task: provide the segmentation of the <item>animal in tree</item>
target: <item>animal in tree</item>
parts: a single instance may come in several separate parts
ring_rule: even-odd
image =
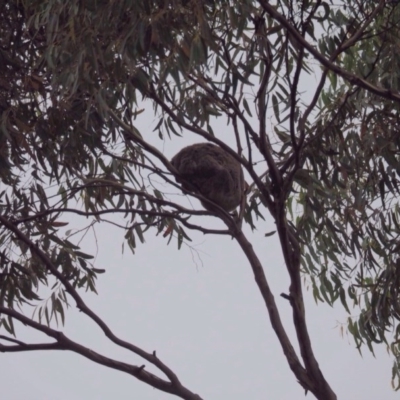
[[[186,190],[197,193],[203,196],[228,212],[232,211],[243,203],[245,195],[245,183],[242,168],[240,162],[227,152],[220,147],[210,143],[199,143],[185,147],[181,150],[172,158],[171,163],[175,167],[179,174],[176,179],[182,186]],[[201,201],[205,209],[212,211],[217,210],[209,202]]]

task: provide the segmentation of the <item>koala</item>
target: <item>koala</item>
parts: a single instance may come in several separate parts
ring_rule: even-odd
[[[184,148],[180,151],[172,158],[171,162],[180,175],[176,177],[177,182],[181,183],[183,188],[189,191],[198,193],[215,203],[228,212],[232,211],[242,204],[245,193],[245,184],[243,172],[240,163],[228,153],[220,147],[210,143],[198,143]],[[211,205],[202,201],[203,207],[210,211],[216,211]]]

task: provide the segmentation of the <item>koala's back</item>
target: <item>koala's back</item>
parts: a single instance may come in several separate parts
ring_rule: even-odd
[[[184,188],[188,190],[196,191],[214,202],[227,211],[231,211],[237,207],[240,203],[244,192],[244,181],[243,172],[240,163],[228,153],[219,147],[209,143],[201,143],[185,147],[172,158],[171,162],[178,171],[182,179],[177,178]],[[213,209],[209,205],[202,202],[203,206],[207,209]]]

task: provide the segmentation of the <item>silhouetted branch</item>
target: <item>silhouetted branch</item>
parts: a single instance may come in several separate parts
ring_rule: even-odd
[[[308,50],[321,64],[339,75],[352,84],[363,88],[381,97],[398,102],[400,102],[400,94],[387,89],[380,88],[370,83],[364,79],[338,66],[324,57],[319,51],[304,38],[300,34],[290,23],[286,18],[282,15],[266,0],[258,0],[266,12],[283,26],[295,39],[302,46]],[[379,7],[385,4],[385,0],[380,0]]]
[[[10,221],[0,214],[0,224],[4,226],[16,236],[20,240],[28,246],[32,254],[39,258],[48,269],[63,285],[68,293],[75,301],[78,309],[80,310],[96,323],[103,331],[104,333],[111,341],[119,346],[131,351],[148,361],[161,370],[170,380],[173,385],[177,387],[183,387],[175,373],[158,358],[151,353],[146,352],[138,347],[117,337],[102,319],[89,308],[72,285],[57,269],[52,262],[48,255],[44,252]],[[46,334],[57,339],[58,332],[54,331],[49,328],[28,319],[25,323],[38,324],[32,326]],[[9,310],[8,314],[4,311],[7,315],[17,315],[13,310]],[[18,318],[21,322],[25,322],[20,318],[27,318],[22,315]]]
[[[144,382],[164,392],[172,394],[186,400],[201,400],[201,397],[185,388],[178,380],[174,378],[176,376],[170,374],[171,381],[166,381],[151,373],[145,370],[144,366],[136,366],[115,360],[100,354],[68,338],[63,332],[55,330],[45,325],[39,323],[13,310],[0,306],[0,315],[5,314],[38,331],[39,331],[56,340],[56,343],[22,344],[11,346],[0,344],[0,352],[15,352],[45,350],[68,350],[79,354],[101,365],[127,373]],[[158,360],[154,351],[151,356]]]

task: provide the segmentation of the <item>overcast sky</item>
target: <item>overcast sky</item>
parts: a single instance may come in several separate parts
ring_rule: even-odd
[[[121,247],[123,233],[109,226],[96,229],[98,242],[96,247],[93,239],[88,238],[82,245],[83,250],[97,252],[96,267],[107,269],[98,281],[98,296],[90,293],[83,295],[86,301],[120,338],[131,342],[149,352],[156,350],[158,356],[174,370],[186,386],[206,399],[259,400],[299,399],[304,397],[302,389],[289,369],[278,341],[270,325],[266,308],[257,288],[249,265],[235,241],[227,237],[193,234],[192,248],[184,245],[179,252],[174,241],[167,245],[167,239],[149,234],[144,245],[139,244],[135,256],[126,249],[122,255]],[[78,355],[66,352],[32,352],[0,355],[0,385],[2,398],[11,400],[42,399],[66,400],[123,399],[159,400],[173,398],[150,387],[128,375],[96,364]],[[377,348],[375,360],[366,349],[362,359],[350,338],[341,334],[340,324],[345,322],[347,315],[340,309],[333,309],[325,304],[315,305],[310,291],[305,290],[307,319],[314,350],[323,372],[339,399],[396,399],[400,396],[390,388],[391,360],[383,347]],[[278,294],[288,291],[289,282],[276,235],[265,239],[264,234],[275,229],[273,222],[267,219],[256,233],[250,233],[248,226],[244,227],[261,260],[280,309],[281,316],[294,342],[290,304]],[[65,333],[78,342],[115,359],[142,365],[143,361],[134,355],[111,344],[100,330],[77,311],[74,304],[67,314]],[[184,142],[179,139],[173,143],[166,140],[163,150],[170,158]],[[43,337],[18,326],[21,339],[43,341]],[[78,225],[78,221],[69,217],[61,219],[70,221],[69,229]],[[209,219],[208,224],[218,223]]]
[[[164,238],[149,238],[145,245],[139,246],[135,257],[128,252],[121,256],[121,235],[117,232],[100,232],[101,244],[96,266],[107,270],[98,283],[99,297],[91,294],[85,296],[88,303],[109,325],[120,338],[130,341],[148,351],[156,350],[159,357],[174,370],[189,389],[198,393],[205,399],[255,400],[268,399],[303,399],[303,392],[289,369],[279,344],[270,326],[264,303],[257,289],[249,266],[235,242],[223,237],[197,237],[194,244],[199,254],[193,253],[185,246],[178,252],[174,244],[167,246]],[[160,400],[174,397],[151,388],[128,375],[96,364],[78,355],[66,352],[32,352],[13,354],[1,354],[0,371],[1,394],[3,399],[23,400],[30,399],[78,400],[101,399],[125,399]],[[325,305],[314,306],[311,293],[307,291],[307,320],[315,352],[323,372],[340,399],[396,399],[400,396],[390,389],[391,360],[381,347],[375,360],[367,351],[362,359],[350,339],[341,335],[338,323],[345,321],[346,315]],[[103,333],[72,307],[67,317],[66,334],[83,344],[111,357],[140,365],[142,361],[108,342]],[[264,264],[267,276],[276,295],[287,290],[288,281],[276,238],[263,238],[260,231],[254,238],[253,242]],[[283,320],[291,333],[291,310],[286,300],[277,297]],[[41,338],[30,333],[25,338]]]
[[[107,269],[97,282],[98,296],[91,293],[82,295],[88,304],[109,326],[117,336],[138,346],[149,352],[156,350],[157,354],[179,377],[184,385],[207,400],[260,400],[303,399],[304,392],[289,368],[277,339],[270,325],[266,307],[255,283],[251,269],[238,245],[228,237],[192,234],[193,242],[179,251],[174,240],[167,246],[167,239],[148,234],[144,245],[139,243],[135,256],[126,248],[122,255],[123,233],[109,225],[96,228],[97,244],[90,235],[82,244],[82,251],[96,253],[95,267]],[[161,400],[175,398],[156,390],[128,375],[96,364],[79,355],[67,352],[31,352],[0,355],[0,398],[10,400],[105,400],[112,399]],[[376,348],[376,359],[365,349],[361,358],[351,338],[340,328],[348,316],[341,308],[333,309],[325,304],[315,305],[311,292],[305,283],[306,315],[313,348],[324,375],[340,400],[385,400],[398,399],[400,395],[392,391],[390,384],[392,361],[383,346]],[[264,234],[275,229],[273,222],[267,218],[266,222],[258,224],[258,231],[252,234],[246,224],[244,229],[262,262],[284,323],[296,348],[296,341],[292,326],[292,314],[289,302],[278,295],[288,292],[289,281],[276,235],[265,238]],[[107,356],[138,365],[146,364],[146,369],[156,372],[153,368],[134,355],[111,344],[97,327],[80,314],[73,303],[68,313],[65,332],[70,338]],[[138,129],[169,158],[186,144],[203,141],[186,131],[183,139],[159,141],[157,134],[151,132],[155,121],[149,106],[148,117],[140,119]],[[16,324],[21,340],[42,342],[46,338]],[[222,121],[216,131],[220,139],[232,143],[232,132]],[[79,227],[80,220],[69,216],[59,219],[70,221],[68,229]],[[208,219],[207,224],[220,226],[216,220]],[[198,201],[191,198],[192,205],[200,209]]]

